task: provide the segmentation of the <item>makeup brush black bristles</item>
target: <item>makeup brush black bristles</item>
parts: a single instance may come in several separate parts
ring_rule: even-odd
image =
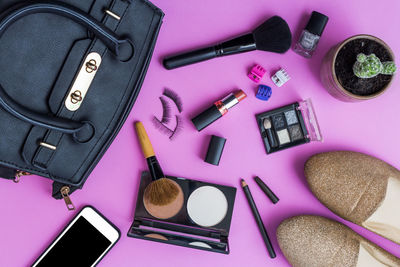
[[[255,29],[252,33],[256,43],[257,50],[270,51],[270,52],[283,53],[287,51],[291,47],[292,37],[289,27],[285,20],[278,16],[274,16],[267,20]]]

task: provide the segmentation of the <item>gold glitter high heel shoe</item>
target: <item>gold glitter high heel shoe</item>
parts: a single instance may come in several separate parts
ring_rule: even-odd
[[[338,222],[323,217],[310,215],[303,215],[290,218],[283,221],[279,226],[277,232],[277,237],[279,245],[286,258],[293,267],[323,267],[327,266],[354,267],[396,267],[400,266],[400,259],[394,256],[356,233],[346,226]]]
[[[393,241],[400,244],[400,171],[381,160],[361,153],[346,151],[338,151],[318,154],[311,157],[305,164],[305,173],[310,189],[319,200],[328,208],[336,214],[346,220],[350,221]]]

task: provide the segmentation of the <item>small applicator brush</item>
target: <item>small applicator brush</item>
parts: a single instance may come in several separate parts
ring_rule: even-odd
[[[271,120],[269,118],[265,118],[263,121],[263,125],[266,131],[267,137],[269,141],[272,148],[273,148],[277,147],[277,143],[271,128],[272,128]]]
[[[179,190],[172,180],[166,178],[160,166],[156,157],[148,136],[142,123],[140,122],[136,122],[135,125],[136,132],[145,158],[146,158],[149,170],[153,181],[147,186],[144,193],[144,197],[151,203],[158,206],[162,206],[167,205],[173,202],[177,197],[179,193]]]
[[[170,70],[176,68],[192,64],[214,58],[229,55],[256,50],[269,51],[269,52],[282,53],[286,52],[291,47],[292,36],[289,27],[285,20],[278,16],[273,16],[260,25],[252,32],[217,45],[165,58],[163,62],[165,68]]]

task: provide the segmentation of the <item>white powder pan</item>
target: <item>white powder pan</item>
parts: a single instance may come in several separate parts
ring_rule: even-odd
[[[188,244],[190,245],[200,247],[212,249],[212,247],[206,243],[197,241],[196,242],[192,242]]]
[[[221,222],[225,217],[227,213],[228,209],[228,202],[223,192],[217,188],[213,186],[202,186],[193,191],[189,198],[187,202],[187,211],[189,216],[191,220],[199,226],[208,227],[214,226]]]

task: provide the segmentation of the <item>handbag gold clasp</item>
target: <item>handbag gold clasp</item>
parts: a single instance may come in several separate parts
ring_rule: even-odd
[[[99,68],[102,61],[101,55],[95,52],[92,52],[86,57],[74,82],[69,91],[68,96],[65,101],[65,107],[71,111],[75,111],[79,109],[85,97],[96,74]]]
[[[97,71],[98,67],[97,66],[97,62],[93,59],[89,61],[86,64],[86,72],[91,73],[94,71]]]
[[[76,104],[82,101],[83,100],[81,91],[77,90],[76,91],[72,93],[70,97],[71,97],[71,103]]]

